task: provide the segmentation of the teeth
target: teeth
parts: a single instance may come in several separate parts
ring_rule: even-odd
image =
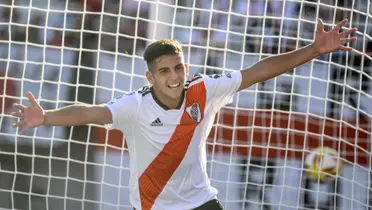
[[[175,88],[179,86],[179,83],[171,85],[169,85],[170,87]]]

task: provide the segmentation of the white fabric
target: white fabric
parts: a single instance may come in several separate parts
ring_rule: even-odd
[[[212,127],[215,115],[220,108],[228,103],[239,87],[241,83],[241,73],[238,71],[231,73],[223,74],[215,78],[203,75],[199,75],[195,80],[190,83],[188,89],[197,84],[204,83],[206,90],[206,102],[204,112],[204,119],[198,124],[196,128],[185,156],[156,200],[152,208],[153,210],[174,209],[180,210],[185,209],[193,209],[203,204],[216,197],[218,191],[211,186],[206,170],[206,140]],[[141,209],[141,203],[139,189],[139,178],[169,140],[180,121],[185,109],[185,99],[180,109],[166,110],[159,105],[153,97],[148,88],[143,91],[136,91],[130,94],[115,99],[105,105],[111,110],[113,117],[113,124],[105,126],[109,129],[116,129],[120,130],[125,134],[130,156],[130,168],[131,172],[130,185],[130,203],[137,209]]]

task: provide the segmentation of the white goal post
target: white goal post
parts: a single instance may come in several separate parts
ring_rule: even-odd
[[[357,42],[350,45],[354,48],[351,52],[337,52],[317,58],[281,76],[255,85],[236,94],[232,103],[220,110],[208,139],[208,173],[213,186],[219,190],[219,199],[227,209],[372,209],[372,144],[372,6],[369,0],[84,0],[1,0],[0,8],[0,209],[56,210],[77,209],[132,209],[129,200],[129,158],[123,135],[117,131],[108,132],[100,125],[91,125],[71,128],[42,126],[29,132],[24,136],[15,135],[21,130],[10,127],[17,119],[10,116],[12,102],[27,104],[26,93],[30,90],[45,109],[50,109],[76,103],[104,103],[117,96],[133,91],[147,84],[144,74],[147,70],[142,58],[145,47],[154,40],[163,38],[178,39],[184,48],[185,58],[190,67],[190,76],[196,73],[217,74],[240,70],[266,57],[296,49],[312,42],[317,19],[321,17],[327,30],[345,17],[350,20],[344,28],[357,27]],[[323,184],[308,180],[304,165],[305,157],[312,149],[323,146],[332,147],[338,152],[340,162],[344,167],[333,183]]]

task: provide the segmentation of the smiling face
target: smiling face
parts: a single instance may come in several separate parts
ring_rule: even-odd
[[[181,101],[183,94],[182,94],[184,87],[185,82],[188,75],[188,66],[184,63],[184,59],[182,53],[177,54],[163,55],[154,60],[151,64],[148,64],[149,70],[146,74],[147,79],[153,87],[155,95],[160,102],[169,108],[173,109],[177,107]]]

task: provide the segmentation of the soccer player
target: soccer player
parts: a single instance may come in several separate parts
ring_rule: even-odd
[[[143,210],[158,209],[174,210],[189,209],[217,210],[223,208],[217,197],[217,190],[211,186],[206,170],[206,140],[211,129],[216,114],[222,106],[226,105],[235,93],[256,83],[271,79],[319,56],[337,50],[349,51],[353,49],[344,45],[355,41],[356,37],[348,38],[349,35],[355,32],[355,28],[346,30],[340,33],[341,27],[347,23],[346,19],[339,23],[329,32],[324,31],[322,20],[318,21],[315,40],[312,44],[294,51],[266,58],[243,70],[209,77],[201,74],[196,75],[190,81],[186,81],[188,74],[188,66],[184,61],[184,57],[181,45],[175,40],[159,40],[148,46],[144,54],[144,59],[147,63],[148,69],[146,76],[150,86],[116,98],[106,104],[98,105],[78,104],[52,110],[44,110],[29,91],[27,95],[31,105],[27,106],[19,104],[13,104],[19,111],[11,114],[22,119],[12,126],[16,128],[24,126],[19,135],[26,133],[30,129],[41,125],[68,126],[83,125],[92,123],[105,125],[109,129],[119,129],[125,134],[130,157],[130,201],[134,208]]]

